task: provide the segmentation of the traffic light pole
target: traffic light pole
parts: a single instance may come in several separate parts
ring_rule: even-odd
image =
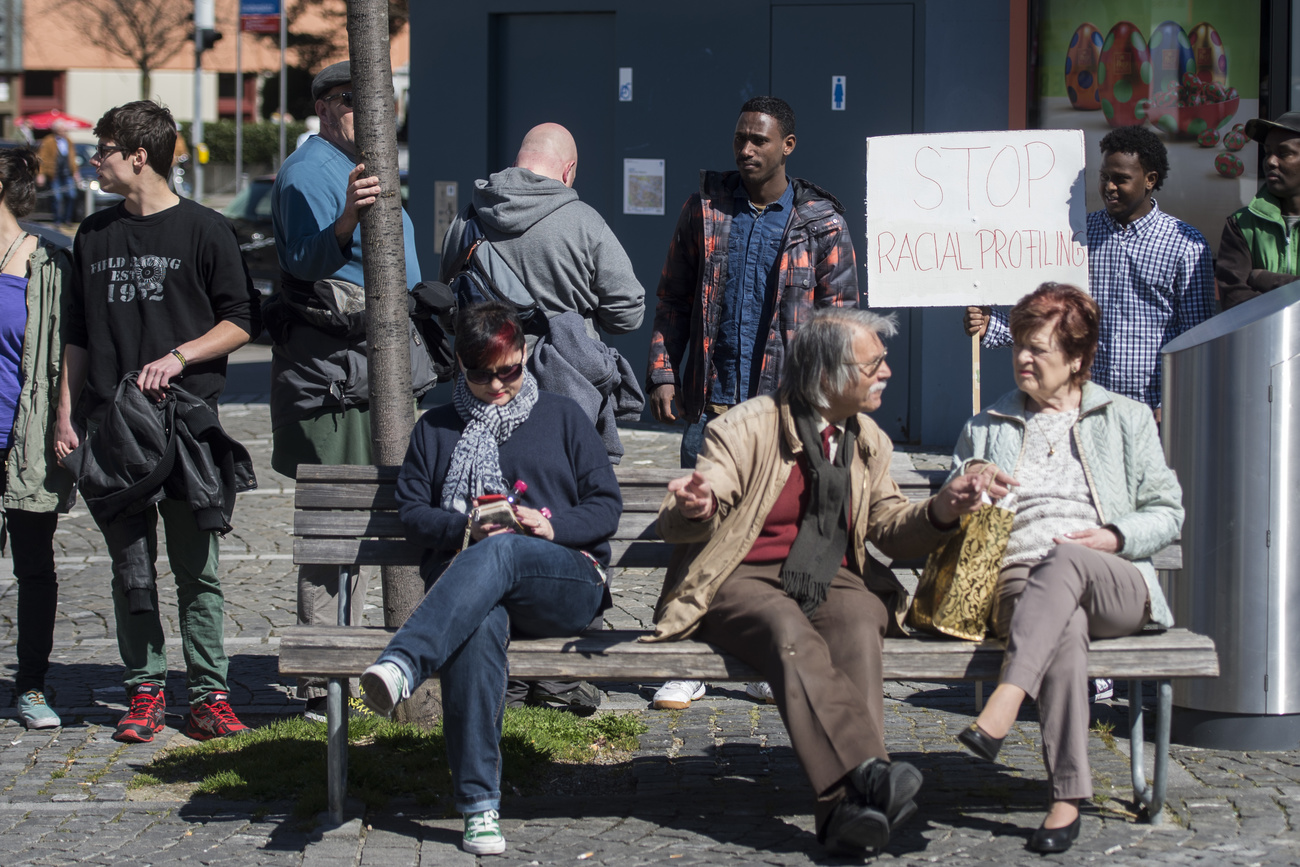
[[[206,34],[215,29],[215,13],[213,0],[194,0],[194,35],[195,57],[194,85],[191,139],[194,146],[192,156],[193,170],[193,197],[196,202],[201,202],[204,198],[204,169],[202,156],[204,137],[202,102],[202,55],[207,46]]]

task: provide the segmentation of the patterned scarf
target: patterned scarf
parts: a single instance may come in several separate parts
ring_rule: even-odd
[[[538,389],[535,377],[525,369],[520,392],[505,405],[494,405],[479,400],[469,389],[463,372],[458,376],[454,387],[453,402],[466,427],[456,444],[444,482],[441,507],[468,515],[472,500],[484,494],[504,494],[510,489],[500,470],[499,448],[529,416],[537,401]]]

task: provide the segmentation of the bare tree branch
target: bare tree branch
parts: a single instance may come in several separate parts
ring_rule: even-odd
[[[132,61],[141,73],[141,100],[150,98],[151,72],[170,59],[191,42],[189,16],[193,5],[179,0],[64,0],[59,5],[65,12],[72,11],[89,19],[88,31],[114,35],[98,42],[107,50]]]

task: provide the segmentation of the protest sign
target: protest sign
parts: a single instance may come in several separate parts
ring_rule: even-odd
[[[1067,282],[1088,289],[1084,176],[1084,136],[1080,130],[1035,130],[905,135],[867,138],[866,165],[867,295],[871,307],[1010,305],[1045,281]]]

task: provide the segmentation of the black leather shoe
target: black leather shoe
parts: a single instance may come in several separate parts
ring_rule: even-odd
[[[1081,816],[1077,816],[1071,824],[1061,828],[1051,829],[1040,827],[1035,830],[1026,847],[1031,851],[1044,854],[1065,852],[1069,849],[1078,837],[1081,825]]]
[[[884,813],[872,807],[859,803],[852,797],[845,797],[830,815],[823,830],[823,844],[831,853],[851,855],[864,855],[868,850],[875,851],[880,850],[888,843],[890,835],[890,823]]]
[[[958,735],[958,740],[976,755],[990,762],[995,761],[1005,738],[995,738],[987,734],[975,722]]]
[[[891,832],[913,816],[918,809],[913,800],[920,790],[923,779],[920,771],[909,763],[901,761],[889,762],[875,758],[866,761],[849,773],[848,780],[869,805],[884,813],[889,821]]]

